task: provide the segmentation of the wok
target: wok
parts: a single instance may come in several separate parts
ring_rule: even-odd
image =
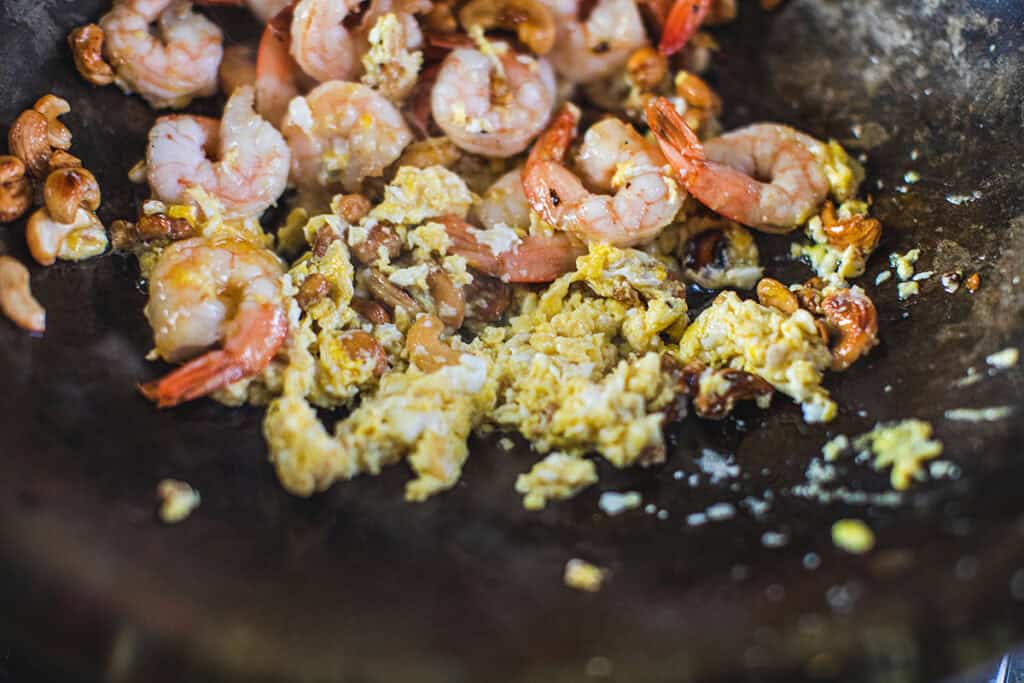
[[[891,251],[922,247],[919,269],[936,271],[916,300],[898,302],[893,283],[870,290],[878,305],[882,345],[850,372],[827,379],[842,408],[836,423],[807,426],[787,401],[718,424],[687,419],[671,429],[671,455],[664,468],[618,472],[601,464],[602,486],[540,513],[524,512],[512,484],[533,460],[521,440],[511,453],[496,447],[498,437],[475,438],[461,485],[419,506],[403,502],[404,465],[303,501],[283,493],[265,459],[258,409],[227,409],[207,400],[160,412],[139,397],[134,385],[165,370],[142,359],[151,344],[136,267],[120,255],[32,270],[33,288],[48,310],[49,330],[37,339],[0,320],[0,606],[0,634],[15,662],[71,680],[577,681],[606,677],[623,681],[851,679],[931,680],[990,656],[1020,637],[1024,626],[1024,458],[1020,417],[979,425],[943,419],[950,408],[1022,404],[1020,371],[1005,372],[963,388],[953,383],[992,352],[1024,341],[1024,288],[1018,284],[1024,247],[1024,7],[1014,0],[792,1],[770,15],[745,2],[739,22],[715,31],[722,47],[711,77],[724,97],[728,127],[759,119],[787,122],[867,154],[868,184],[886,235],[862,282],[871,283]],[[134,214],[144,190],[126,183],[127,170],[141,157],[153,114],[139,99],[87,85],[75,75],[64,39],[71,27],[99,17],[104,1],[8,0],[0,6],[0,120],[8,122],[47,90],[69,99],[75,152],[101,180],[104,222]],[[788,494],[826,438],[909,416],[930,420],[963,476],[917,484],[897,508],[816,502]],[[188,480],[202,492],[203,504],[186,523],[165,528],[154,517],[154,484],[167,476]],[[734,455],[742,473],[733,481],[691,488],[673,472],[697,473],[694,457],[707,448]],[[866,519],[879,536],[874,553],[846,556],[829,541],[832,522],[850,516]],[[690,528],[685,517],[716,502],[766,497],[772,491],[768,512]],[[560,573],[570,557],[582,557],[612,570],[604,591],[589,595],[564,588]],[[598,490],[638,490],[668,518],[637,511],[610,518],[596,509]],[[982,276],[977,294],[942,292],[937,275],[955,268]],[[848,487],[884,492],[887,477],[848,463]],[[20,224],[0,229],[1,249],[27,260]],[[772,257],[768,271],[807,275],[802,269]],[[785,534],[783,547],[762,544],[766,530]],[[763,238],[767,253],[784,253],[786,240]],[[918,171],[920,183],[904,182],[907,171]]]

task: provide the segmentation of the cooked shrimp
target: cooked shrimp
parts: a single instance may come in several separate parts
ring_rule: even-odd
[[[350,13],[357,11],[362,4],[360,0],[300,0],[294,7],[291,28],[291,54],[305,73],[319,82],[335,80],[348,80],[354,76],[359,65],[356,49],[348,30],[342,23]]]
[[[706,18],[713,0],[676,0],[667,16],[659,45],[659,51],[666,56],[674,54],[684,47]]]
[[[147,154],[147,169],[149,182],[155,197],[169,204],[194,204],[188,193],[189,188],[200,187],[223,204],[225,218],[258,216],[278,199],[286,187],[290,158],[289,149],[280,133],[253,111],[254,92],[250,86],[237,89],[228,101],[221,122],[203,117],[176,115],[159,118],[150,133]],[[215,152],[219,160],[211,161],[207,152]]]
[[[479,201],[474,205],[473,210],[476,219],[486,230],[501,225],[517,228],[527,228],[530,224],[530,206],[524,193],[522,181],[522,169],[518,168],[503,175],[486,190]]]
[[[671,103],[661,97],[649,103],[647,111],[648,121],[665,155],[691,194],[713,211],[742,224],[765,232],[784,233],[793,230],[812,216],[827,197],[829,186],[822,162],[814,152],[822,143],[789,127],[776,124],[755,124],[731,132],[702,144]]]
[[[553,281],[562,275],[575,269],[576,259],[587,253],[587,249],[569,234],[560,232],[549,235],[531,235],[520,239],[506,250],[496,253],[491,246],[480,241],[478,237],[482,232],[458,217],[449,215],[439,219],[452,242],[449,251],[465,258],[468,265],[483,273],[510,283],[540,283]]]
[[[651,241],[672,221],[682,206],[685,195],[664,172],[665,162],[655,146],[647,141],[629,125],[617,119],[605,119],[588,129],[578,156],[578,165],[589,186],[615,194],[596,194],[587,189],[581,179],[561,163],[575,134],[579,111],[568,104],[532,148],[523,176],[524,191],[532,207],[546,222],[570,232],[582,240],[607,242],[617,246],[629,246]]]
[[[154,108],[182,108],[193,98],[213,95],[217,92],[219,67],[223,52],[221,30],[210,20],[192,11],[190,3],[173,0],[116,0],[113,7],[99,22],[105,34],[104,49],[108,60],[115,70],[117,84],[127,92],[136,91]],[[150,30],[156,21],[156,35]]]
[[[610,74],[622,68],[633,51],[647,43],[646,33],[640,13],[634,0],[597,0],[588,16],[580,17],[586,3],[582,0],[541,0],[557,17],[558,30],[554,48],[548,56],[559,75],[572,82],[586,83]]]
[[[293,100],[282,124],[282,130],[292,151],[292,178],[302,188],[330,188],[338,183],[347,192],[357,192],[364,177],[381,175],[386,167],[396,160],[413,137],[403,117],[393,104],[367,86],[356,83],[335,81],[322,84],[304,97]]]
[[[292,6],[288,6],[267,23],[258,45],[255,82],[257,111],[274,126],[279,126],[287,110],[289,102],[300,93],[299,82],[299,68],[290,54],[290,42],[289,28],[292,17]]]
[[[489,47],[493,55],[485,54],[478,49],[460,48],[453,50],[443,62],[431,95],[432,114],[438,125],[456,145],[467,151],[491,157],[508,157],[523,151],[534,137],[541,132],[549,119],[555,101],[556,87],[554,73],[546,60],[517,54],[503,43],[491,43]]]
[[[237,238],[194,238],[170,244],[161,254],[149,280],[149,297],[145,314],[153,330],[157,354],[169,362],[191,361],[161,379],[142,385],[141,392],[162,407],[168,407],[206,395],[263,370],[284,342],[288,331],[282,291],[283,264],[269,251]],[[205,351],[219,342],[222,349]]]

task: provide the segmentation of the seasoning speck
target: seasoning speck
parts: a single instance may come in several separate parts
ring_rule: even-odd
[[[157,485],[157,495],[161,501],[158,512],[161,520],[168,524],[175,524],[184,520],[199,506],[201,498],[199,492],[186,482],[172,479],[164,479]]]
[[[831,532],[833,543],[839,548],[852,554],[863,554],[869,551],[874,547],[875,539],[873,532],[861,519],[842,519],[833,524]]]
[[[921,177],[919,173],[913,170],[906,172],[903,177],[905,182],[909,184],[914,184],[920,181]]]
[[[636,509],[641,505],[642,497],[640,493],[633,491],[622,493],[611,491],[606,491],[601,494],[598,503],[600,509],[610,516],[616,516],[628,510]]]
[[[761,535],[761,544],[766,547],[772,548],[783,547],[788,543],[788,535],[782,532],[766,531]]]
[[[813,552],[809,552],[803,557],[802,561],[803,567],[808,570],[814,570],[820,567],[821,561],[820,556]]]
[[[875,285],[877,286],[891,279],[892,275],[891,271],[885,270],[879,273],[876,277],[874,281]]]

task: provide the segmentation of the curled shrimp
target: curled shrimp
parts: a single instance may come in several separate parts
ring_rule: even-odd
[[[614,194],[596,194],[587,189],[582,180],[562,163],[570,142],[575,136],[579,113],[575,107],[566,105],[531,150],[523,175],[524,190],[532,208],[548,223],[570,232],[581,240],[606,242],[618,246],[630,246],[651,241],[673,220],[682,206],[685,195],[665,173],[665,162],[655,145],[646,140],[629,125],[617,119],[606,119],[592,126],[587,132],[577,158],[579,169],[590,186]]]
[[[491,157],[508,157],[523,151],[548,122],[555,100],[556,85],[553,71],[546,60],[517,54],[503,43],[490,43],[488,55],[477,49],[465,47],[452,50],[442,64],[431,94],[432,113],[437,124],[457,146],[469,152]]]
[[[550,282],[575,269],[576,259],[587,253],[586,247],[567,233],[558,232],[548,235],[528,235],[506,250],[495,253],[492,247],[480,241],[477,236],[482,232],[457,216],[448,215],[439,219],[451,241],[450,252],[465,258],[468,265],[479,271],[508,283],[539,283]]]
[[[192,11],[190,3],[176,0],[116,0],[112,8],[99,22],[105,34],[104,48],[107,59],[116,71],[116,83],[127,92],[137,92],[154,108],[182,108],[195,97],[211,96],[217,92],[219,67],[223,52],[221,30],[210,20]],[[156,22],[156,34],[150,30]]]
[[[168,407],[212,393],[230,384],[259,373],[267,366],[283,343],[288,331],[282,288],[283,265],[270,251],[236,238],[192,238],[171,244],[162,252],[150,278],[149,293],[145,314],[153,330],[156,349],[161,358],[170,362],[190,361],[163,378],[140,386],[142,393],[161,407]],[[206,350],[219,343],[220,349]]]
[[[775,124],[754,124],[728,133],[702,144],[668,100],[657,98],[649,103],[647,109],[648,122],[663,152],[691,194],[713,211],[742,224],[765,232],[784,233],[791,231],[812,216],[827,197],[829,186],[823,165],[813,151],[822,146],[820,142],[787,126]]]
[[[293,100],[282,124],[282,130],[292,151],[292,177],[298,186],[308,188],[330,188],[338,183],[346,192],[357,192],[364,177],[381,175],[386,167],[398,158],[413,136],[402,115],[391,102],[367,86],[357,83],[334,81],[320,85],[304,97]]]
[[[290,27],[292,19],[292,6],[288,5],[268,22],[261,37],[257,52],[255,82],[257,111],[274,126],[279,126],[287,110],[289,102],[300,94],[299,75],[300,70],[290,53]]]
[[[193,202],[188,193],[189,188],[198,187],[220,200],[226,218],[257,216],[277,200],[286,188],[290,157],[289,149],[280,133],[253,111],[254,92],[250,86],[245,86],[236,90],[228,101],[221,122],[204,117],[177,115],[160,117],[150,132],[147,154],[147,170],[149,183],[156,198],[170,204],[188,204]],[[219,159],[212,162],[207,153],[215,153]]]
[[[343,22],[350,14],[358,10],[362,4],[360,0],[300,0],[294,7],[291,28],[291,54],[305,73],[319,82],[334,80],[349,80],[355,73],[359,63],[355,44]]]
[[[596,0],[587,16],[581,16],[586,4],[585,0],[541,0],[557,18],[558,29],[554,47],[548,56],[559,75],[572,82],[587,83],[620,70],[624,65],[633,51],[647,43],[646,31],[635,0]]]

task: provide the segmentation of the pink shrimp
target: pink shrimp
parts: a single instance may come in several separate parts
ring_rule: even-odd
[[[170,363],[194,358],[161,379],[140,385],[141,392],[160,407],[170,407],[208,394],[260,372],[267,366],[284,342],[288,331],[281,282],[283,265],[270,251],[235,238],[193,238],[171,244],[162,252],[150,278],[150,296],[144,312],[153,330],[157,353]],[[222,349],[201,352],[222,341]]]
[[[663,97],[649,102],[647,109],[648,122],[664,154],[690,193],[706,206],[717,213],[749,227],[772,233],[786,233],[799,226],[815,213],[827,196],[829,186],[823,165],[815,151],[824,146],[820,142],[787,126],[775,124],[755,124],[731,132],[702,144],[672,104]]]
[[[605,119],[588,130],[578,157],[579,165],[591,187],[613,192],[609,194],[591,193],[578,176],[562,163],[574,135],[580,111],[567,104],[533,146],[523,173],[523,187],[532,209],[550,224],[572,233],[580,240],[606,242],[618,246],[631,246],[651,241],[675,218],[685,198],[672,178],[665,176],[665,162],[656,145],[647,141],[630,126],[617,119]]]
[[[667,56],[672,55],[683,48],[704,21],[710,9],[712,0],[676,0],[668,14],[663,29],[658,51]]]
[[[477,239],[477,235],[483,232],[457,216],[449,215],[438,219],[452,241],[451,252],[464,257],[468,265],[483,273],[510,283],[539,283],[550,282],[575,269],[576,258],[587,253],[587,249],[569,234],[557,232],[550,235],[529,235],[507,250],[496,254],[491,248]]]

